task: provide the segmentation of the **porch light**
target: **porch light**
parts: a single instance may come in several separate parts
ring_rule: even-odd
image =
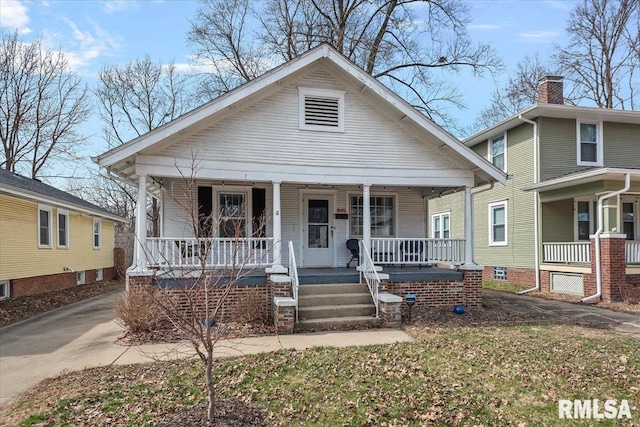
[[[409,308],[409,313],[408,320],[410,323],[411,319],[411,311],[416,302],[416,295],[414,294],[406,294],[405,297],[405,301],[407,305]]]

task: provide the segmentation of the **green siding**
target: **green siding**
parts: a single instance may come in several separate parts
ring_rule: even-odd
[[[603,125],[604,153],[604,164],[608,167],[635,168],[640,167],[640,162],[637,155],[640,145],[640,125],[626,124],[605,122]]]
[[[472,147],[473,150],[481,156],[486,159],[488,159],[488,142],[484,141]],[[495,135],[498,136],[500,135]]]
[[[542,242],[570,242],[574,241],[574,204],[572,199],[566,199],[542,204]]]
[[[439,198],[434,198],[429,201],[429,227],[428,236],[431,237],[431,215],[447,212],[450,212],[450,234],[451,238],[464,238],[464,192],[461,191],[456,193],[447,195]]]
[[[585,167],[577,165],[576,121],[572,119],[565,119],[547,118],[539,118],[540,148],[541,170],[540,179],[542,181],[557,177],[561,175],[585,169]]]

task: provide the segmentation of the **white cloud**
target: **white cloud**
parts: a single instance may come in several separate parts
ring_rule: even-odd
[[[504,28],[503,26],[494,24],[468,24],[466,29],[473,30],[496,30]]]
[[[66,55],[72,68],[77,71],[81,68],[91,65],[97,58],[105,56],[111,56],[122,47],[120,41],[117,37],[110,34],[94,21],[90,19],[86,19],[90,25],[91,29],[81,29],[78,24],[63,16],[63,21],[68,25],[73,34],[73,42],[64,43]]]
[[[531,42],[542,42],[540,43],[550,42],[554,41],[558,39],[562,36],[562,32],[558,31],[546,30],[536,30],[534,31],[522,32],[518,33],[518,36],[526,41]]]
[[[137,6],[136,1],[130,0],[107,0],[104,4],[104,11],[107,13],[111,13],[120,12]]]
[[[20,34],[27,34],[33,31],[27,26],[30,20],[27,8],[23,2],[15,0],[3,0],[0,4],[0,14],[2,17],[0,20],[0,26],[12,30],[17,29]]]

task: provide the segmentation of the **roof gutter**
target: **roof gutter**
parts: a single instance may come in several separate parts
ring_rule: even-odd
[[[615,197],[629,190],[630,186],[630,180],[631,176],[630,173],[626,173],[625,178],[625,186],[619,190],[599,197],[598,202],[598,228],[594,234],[595,246],[596,282],[596,294],[583,298],[581,302],[586,303],[592,300],[600,298],[602,293],[602,275],[600,246],[600,236],[602,233],[604,227],[603,222],[603,200]]]
[[[516,294],[521,295],[532,291],[536,291],[540,290],[540,273],[539,250],[539,239],[538,208],[539,201],[538,200],[539,195],[537,191],[533,193],[534,231],[534,259],[535,281],[535,287],[518,292]],[[521,113],[518,117],[518,119],[533,126],[533,142],[534,146],[533,159],[533,177],[534,185],[538,183],[538,150],[539,146],[538,135],[538,127],[537,122],[524,118]]]

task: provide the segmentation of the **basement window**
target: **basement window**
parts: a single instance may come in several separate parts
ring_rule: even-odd
[[[101,267],[100,269],[96,269],[96,281],[102,281],[104,276],[103,274],[103,270]]]
[[[299,88],[299,126],[301,130],[309,130],[335,132],[344,132],[344,103],[345,93],[341,91],[322,89]]]
[[[0,300],[9,298],[10,296],[10,283],[7,279],[7,281],[0,281]]]
[[[76,273],[77,275],[77,285],[80,285],[85,283],[85,271],[80,271]]]
[[[507,271],[506,267],[494,267],[493,270],[493,279],[495,280],[506,281],[507,279]]]

